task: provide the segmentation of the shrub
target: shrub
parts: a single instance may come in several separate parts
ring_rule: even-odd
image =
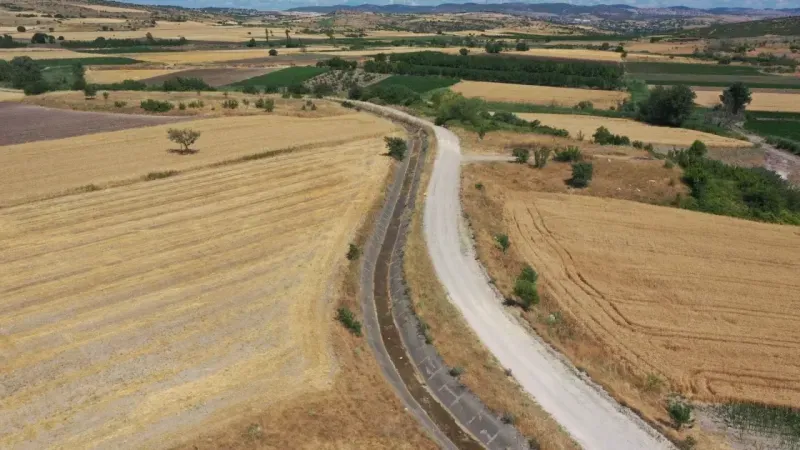
[[[518,297],[524,309],[528,310],[530,307],[539,303],[539,297],[536,284],[521,279],[517,279],[514,286],[514,295]]]
[[[462,367],[458,366],[454,367],[449,370],[449,374],[453,377],[458,377],[464,373],[466,371],[462,368],[464,367]]]
[[[274,49],[270,49],[268,53],[270,57],[271,56],[276,56],[278,55],[278,51],[277,50],[273,48]]]
[[[198,108],[197,109],[205,107],[204,106],[204,101],[200,100],[195,100],[197,101],[193,101],[189,102],[188,107],[194,109]]]
[[[497,234],[499,235],[495,235],[495,240],[497,244],[504,254],[506,252],[510,246],[510,242],[509,237],[505,234]]]
[[[469,54],[469,50],[466,48],[462,48],[459,50],[459,54],[462,56],[467,56]]]
[[[354,313],[350,309],[345,306],[338,308],[337,312],[336,319],[346,327],[350,332],[356,336],[361,337],[362,335],[362,326],[361,322],[356,319]]]
[[[178,174],[180,172],[173,170],[168,170],[170,171],[151,172],[144,176],[144,181],[151,181],[159,179],[167,178]]]
[[[168,129],[168,138],[172,141],[181,145],[182,147],[182,153],[191,153],[190,146],[194,144],[201,135],[201,133],[195,130],[189,129]]]
[[[91,84],[87,84],[85,88],[84,89],[84,95],[86,99],[93,99],[95,98],[97,93],[97,87]]]
[[[242,92],[245,94],[252,94],[254,95],[259,93],[258,89],[254,86],[251,85],[247,85],[243,87]]]
[[[387,154],[391,157],[399,161],[403,159],[407,148],[407,144],[405,140],[401,138],[393,137],[385,137],[386,146],[387,150]]]
[[[275,103],[274,99],[267,99],[259,98],[255,103],[256,108],[263,109],[267,112],[272,112],[274,109]]]
[[[140,102],[140,107],[144,110],[150,112],[167,112],[173,109],[174,106],[168,101],[160,101],[152,99],[148,99]]]
[[[593,135],[594,142],[601,145],[630,145],[630,140],[627,136],[615,135],[610,132],[606,127],[600,126]]]
[[[185,110],[187,106],[185,103],[181,102],[179,104],[179,110]]]
[[[647,98],[639,103],[639,112],[638,116],[639,120],[656,125],[660,125],[678,127],[691,115],[694,107],[694,100],[697,96],[689,87],[682,85],[667,87],[657,86],[651,90]]]
[[[126,101],[115,101],[113,105],[117,108],[122,108],[128,105]]]
[[[222,108],[230,109],[234,109],[238,108],[239,104],[238,100],[234,99],[226,99],[221,103]]]
[[[580,110],[590,110],[594,109],[594,107],[593,102],[589,101],[581,101],[573,107],[575,108],[573,109]]]
[[[589,185],[593,175],[593,166],[591,162],[578,162],[572,164],[572,177],[568,183],[572,186],[578,188],[583,188]]]
[[[569,146],[563,150],[555,150],[554,160],[561,162],[576,162],[582,160],[582,154],[580,149],[576,146]]]
[[[692,415],[692,406],[680,400],[672,400],[668,406],[668,412],[677,430],[680,429],[691,421]]]
[[[530,50],[530,48],[528,44],[524,41],[520,41],[516,43],[515,47],[516,51],[526,51]]]
[[[542,147],[534,150],[534,163],[535,167],[541,169],[546,166],[552,150],[548,147]]]
[[[516,423],[516,417],[513,413],[509,412],[504,412],[502,416],[501,415],[501,420],[504,424],[513,425]]]
[[[528,162],[530,155],[529,149],[525,148],[516,148],[512,150],[512,155],[515,159],[515,163],[524,164]]]
[[[25,85],[23,90],[25,95],[36,95],[41,94],[47,92],[50,88],[49,84],[43,80],[38,80],[29,83]]]
[[[349,248],[347,253],[346,256],[349,261],[353,261],[358,259],[359,258],[361,254],[361,250],[356,245],[351,243],[350,245],[349,243]]]
[[[641,149],[645,148],[644,147],[644,143],[643,142],[638,140],[634,140],[631,144],[634,148]]]
[[[26,32],[26,27],[20,25],[20,26],[17,27],[17,31],[20,32]]]

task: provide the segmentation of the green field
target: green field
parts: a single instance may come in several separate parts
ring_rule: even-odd
[[[86,58],[75,58],[53,59],[41,59],[36,61],[42,66],[46,67],[67,66],[79,63],[83,64],[84,66],[95,65],[126,65],[139,63],[140,61],[131,58],[121,57],[88,57]]]
[[[54,67],[50,67],[42,71],[43,78],[48,84],[52,90],[70,90],[76,79],[72,66],[56,66]]]
[[[250,86],[262,88],[271,87],[277,87],[275,88],[285,87],[302,83],[323,73],[329,70],[327,67],[302,66],[291,67],[262,75],[244,80],[230,85],[232,87],[241,87]]]
[[[672,63],[640,62],[625,63],[626,70],[630,73],[635,74],[671,74],[726,75],[762,75],[756,67],[748,66],[723,65],[715,64],[694,64]]]
[[[389,85],[401,85],[419,93],[424,93],[432,90],[449,87],[461,81],[457,78],[430,76],[396,75],[393,75],[373,85],[381,87]]]
[[[800,113],[787,113],[753,112],[749,112],[744,127],[748,130],[763,136],[771,136],[800,141]]]

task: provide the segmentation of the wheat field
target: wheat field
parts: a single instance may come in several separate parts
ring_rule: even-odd
[[[77,52],[64,49],[51,49],[37,48],[35,49],[0,49],[0,60],[10,60],[16,57],[27,56],[33,59],[59,59],[82,58],[88,58],[99,56],[95,54]]]
[[[65,448],[164,448],[304,394],[330,389],[336,370],[329,342],[334,315],[330,304],[335,274],[343,262],[348,243],[383,185],[389,162],[383,153],[383,138],[353,138],[341,145],[317,144],[314,150],[188,173],[169,178],[5,208],[0,219],[0,270],[4,274],[0,310],[0,388],[0,448],[44,448],[56,443]]]
[[[89,183],[100,185],[142,177],[150,172],[170,170],[183,170],[264,152],[290,148],[311,149],[336,141],[344,143],[369,138],[384,136],[395,129],[390,123],[362,113],[312,119],[267,115],[217,118],[89,135],[51,141],[41,141],[0,147],[0,175],[4,188],[0,194],[0,205],[8,205],[78,188]],[[168,128],[190,128],[202,132],[201,137],[193,147],[198,153],[190,155],[180,155],[168,151],[180,147],[167,139]]]
[[[176,69],[122,69],[96,70],[88,69],[85,74],[86,78],[89,83],[106,84],[121,82],[125,80],[142,80],[158,76],[166,75],[181,71]]]
[[[636,140],[657,145],[687,146],[696,140],[702,140],[707,146],[718,147],[749,147],[753,145],[748,142],[688,129],[663,127],[659,127],[628,119],[599,117],[584,115],[525,113],[519,113],[518,116],[528,121],[539,120],[542,124],[565,129],[570,132],[571,137],[576,137],[580,131],[589,140],[599,126],[604,126],[609,129],[611,133],[629,137],[632,141]]]
[[[667,378],[680,391],[700,400],[715,401],[734,399],[800,406],[800,369],[795,362],[800,346],[800,314],[800,282],[796,276],[800,271],[800,234],[795,227],[759,223],[626,201],[574,195],[538,193],[534,195],[510,194],[504,210],[512,244],[540,275],[540,286],[615,356],[621,364],[632,364],[639,372]]]
[[[752,101],[747,106],[747,110],[762,111],[800,112],[800,95],[789,92],[756,92],[751,92]],[[723,89],[718,90],[710,90],[707,88],[698,88],[694,90],[696,96],[695,103],[707,107],[712,107],[720,103],[720,97]]]
[[[485,82],[461,81],[449,89],[469,97],[479,97],[488,101],[528,103],[547,105],[555,104],[561,106],[571,107],[582,101],[591,101],[596,108],[607,109],[611,106],[615,106],[629,96],[626,92],[612,91],[554,87],[527,85]]]

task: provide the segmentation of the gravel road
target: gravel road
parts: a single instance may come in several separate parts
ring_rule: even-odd
[[[523,388],[573,436],[576,441],[586,449],[633,450],[673,449],[673,445],[630,411],[622,407],[605,393],[586,380],[560,356],[526,330],[502,309],[501,300],[489,284],[488,279],[477,260],[467,228],[463,221],[459,196],[461,155],[459,139],[446,128],[434,127],[438,145],[438,152],[428,190],[424,213],[424,232],[434,267],[451,300],[462,313],[470,326],[503,366],[510,369]]]

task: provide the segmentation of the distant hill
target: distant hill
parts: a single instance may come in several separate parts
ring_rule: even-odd
[[[795,36],[794,35],[800,36],[800,16],[794,16],[736,23],[718,24],[706,27],[683,31],[681,35],[706,38],[737,38],[754,37],[766,35]]]
[[[638,8],[634,6],[622,4],[578,5],[563,3],[513,3],[444,3],[436,6],[406,5],[399,4],[383,5],[366,4],[358,5],[313,6],[293,8],[288,11],[302,12],[331,13],[337,11],[350,11],[384,13],[427,14],[440,13],[490,12],[501,13],[523,13],[531,15],[552,15],[567,16],[590,15],[608,19],[627,19],[651,17],[665,17],[711,15],[736,15],[754,17],[774,16],[779,17],[798,13],[798,9],[791,10],[736,8],[699,9],[683,6]]]

